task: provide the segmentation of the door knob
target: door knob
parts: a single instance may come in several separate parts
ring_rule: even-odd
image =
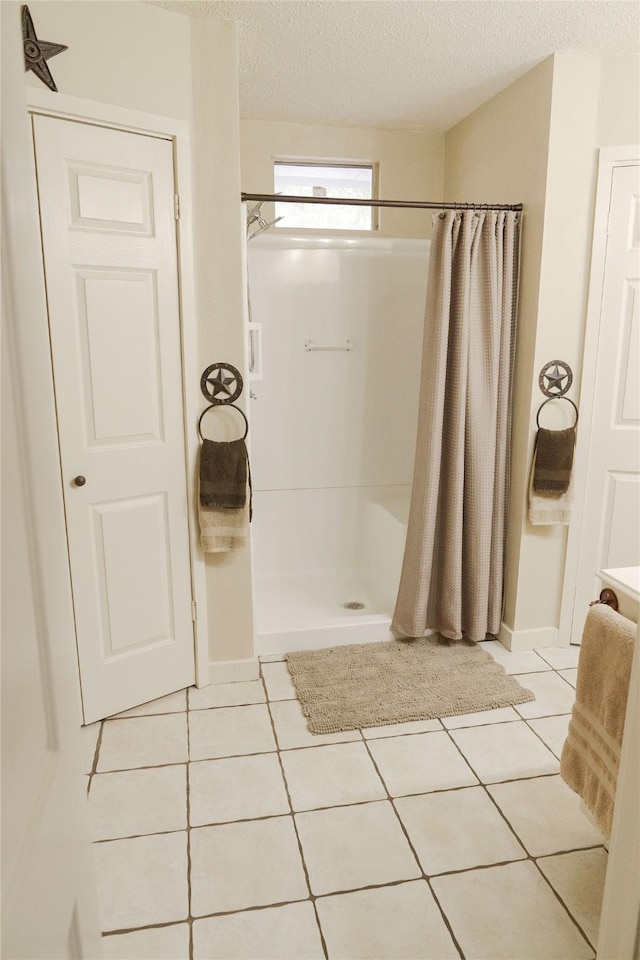
[[[79,475],[75,477],[73,481],[74,485],[80,487],[86,484],[86,478],[81,475]]]

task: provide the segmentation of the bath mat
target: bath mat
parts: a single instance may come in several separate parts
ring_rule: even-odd
[[[478,644],[461,641],[442,641],[437,635],[417,639],[369,643],[290,653],[285,657],[310,732],[320,734],[332,733],[374,726],[458,715],[503,707],[535,700],[534,695],[523,687]]]

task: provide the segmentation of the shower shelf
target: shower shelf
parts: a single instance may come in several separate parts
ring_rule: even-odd
[[[318,351],[341,351],[348,352],[354,349],[354,344],[350,339],[343,342],[318,342],[307,340],[304,345],[305,352]]]

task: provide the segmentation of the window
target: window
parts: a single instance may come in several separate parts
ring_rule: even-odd
[[[274,180],[275,192],[286,195],[366,199],[374,199],[375,175],[374,165],[309,162],[292,162],[276,161],[274,165]],[[350,206],[315,204],[296,204],[275,202],[275,217],[284,217],[277,226],[287,228],[300,228],[371,231],[378,228],[374,208],[367,206]]]

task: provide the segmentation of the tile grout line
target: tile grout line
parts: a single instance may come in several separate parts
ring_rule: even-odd
[[[527,719],[523,722],[525,722],[529,728],[543,744],[558,760],[559,763],[561,758],[560,758],[546,741],[542,737],[531,725]],[[571,716],[571,714],[561,714],[556,716]],[[544,719],[548,719],[546,718],[530,718],[535,720]]]
[[[325,959],[329,960],[328,950],[323,930],[320,921],[314,895],[312,891],[308,869],[294,814],[290,791],[283,764],[277,732],[271,711],[268,688],[263,676],[262,664],[260,664],[259,671],[267,699],[267,709],[277,749],[276,751],[289,806],[289,813],[297,841],[302,866],[309,895],[308,899],[311,901]]]
[[[144,931],[158,929],[164,929],[168,927],[176,927],[184,924],[188,921],[183,920],[175,921],[171,920],[154,924],[149,924],[139,927],[133,927],[119,928],[102,932],[101,937],[103,939],[115,936],[122,935]]]
[[[530,861],[536,863],[535,858],[530,855],[519,860],[485,864],[457,871],[447,871],[437,874],[430,875],[423,872],[421,877],[388,881],[376,884],[372,884],[361,887],[341,889],[317,896],[313,894],[309,897],[303,899],[263,904],[207,914],[194,918],[194,920],[214,919],[220,917],[238,915],[249,912],[256,912],[273,908],[340,896],[366,891],[398,886],[423,880],[429,884],[429,879],[440,879],[441,877],[456,876]],[[103,932],[103,936],[134,932],[142,930],[162,928],[169,926],[177,926],[189,921],[183,920],[144,925],[140,927],[116,929]],[[585,850],[595,850],[602,849],[602,844],[587,848],[580,848],[555,854],[544,855],[541,859],[564,855],[570,853],[579,853]],[[384,801],[369,801],[379,803]]]
[[[465,726],[446,728],[441,719],[449,720],[459,716],[466,716],[466,714],[454,714],[448,715],[443,718],[423,718],[405,722],[426,722],[433,720],[439,721],[444,729],[467,729],[484,726],[495,726],[520,720],[538,720],[568,715],[571,711],[564,710],[554,713],[546,713],[533,717],[525,717],[519,714],[514,719],[499,721],[488,721],[484,723],[476,723]],[[295,702],[299,702],[298,697],[278,697],[267,700],[251,701],[245,703],[225,704],[189,708],[189,712],[198,713],[204,713],[215,710],[233,710],[251,706],[264,706],[267,702],[273,704]],[[188,711],[184,709],[165,713],[155,713],[132,717],[121,717],[117,716],[106,718],[102,723],[126,720],[144,720],[162,716],[168,717],[177,716]],[[439,732],[437,731],[419,731],[402,733],[370,738],[368,739],[387,739],[394,736],[414,736],[426,732]],[[544,671],[530,671],[526,676],[539,673],[548,674],[558,672],[551,669]],[[507,707],[512,706],[515,710],[526,704],[506,704]],[[576,690],[567,681],[561,678],[571,690]],[[493,708],[483,711],[471,711],[491,713]],[[377,726],[390,726],[396,724],[380,724]]]
[[[104,720],[99,721],[100,725],[96,739],[91,767],[88,776],[88,780],[86,792],[88,799],[93,777],[96,775],[98,762],[104,727]]]
[[[193,960],[194,952],[193,924],[192,907],[192,866],[191,843],[190,802],[190,752],[191,748],[190,739],[190,724],[189,695],[187,691],[186,698],[186,723],[187,745],[186,784],[186,819],[187,841],[187,892],[188,914],[189,950],[189,960]]]
[[[228,826],[245,823],[257,822],[289,816],[289,813],[273,813],[260,816],[239,818],[230,820],[209,821],[191,825],[195,828],[206,827]],[[393,797],[394,800],[411,799],[416,797],[438,795],[444,793],[456,792],[485,785],[480,783],[441,788],[426,790],[416,793],[403,793]],[[331,809],[339,809],[379,802],[384,798],[351,801],[347,803],[335,803],[325,806],[306,808],[294,811],[294,815],[296,814],[320,812]],[[101,843],[122,839],[134,839],[146,836],[164,835],[183,831],[182,830],[158,830],[148,834],[135,834],[118,837],[105,838],[94,842]],[[512,780],[491,782],[488,786],[518,783],[523,780],[544,779],[557,776],[556,772],[529,776]],[[237,759],[245,759],[248,755],[239,755],[234,757],[214,758],[192,762],[199,763],[216,763],[220,760]],[[364,741],[351,741],[346,744],[340,743],[322,745],[330,747],[340,747],[345,746],[349,743],[360,743]],[[270,756],[280,751],[273,751],[268,754],[259,754],[250,756]],[[174,764],[179,767],[185,764]],[[285,753],[294,751],[282,751]],[[122,772],[133,772],[129,770]]]
[[[465,960],[465,955],[454,933],[453,928],[441,905],[439,900],[433,888],[430,880],[424,871],[422,865],[403,822],[396,808],[386,783],[371,751],[366,740],[364,740],[366,750],[386,792],[389,804],[398,822],[416,862],[417,866],[421,873],[422,877],[425,881],[440,913],[442,920],[450,935],[453,943],[460,956],[461,960]],[[399,881],[402,882],[411,882],[409,881]]]
[[[580,925],[569,908],[551,882],[546,876],[538,864],[536,859],[532,858],[534,864],[540,875],[548,886],[558,901],[564,909],[586,942],[594,951],[594,957],[597,945],[592,944],[590,939]],[[579,851],[569,851],[572,852],[581,852]]]

